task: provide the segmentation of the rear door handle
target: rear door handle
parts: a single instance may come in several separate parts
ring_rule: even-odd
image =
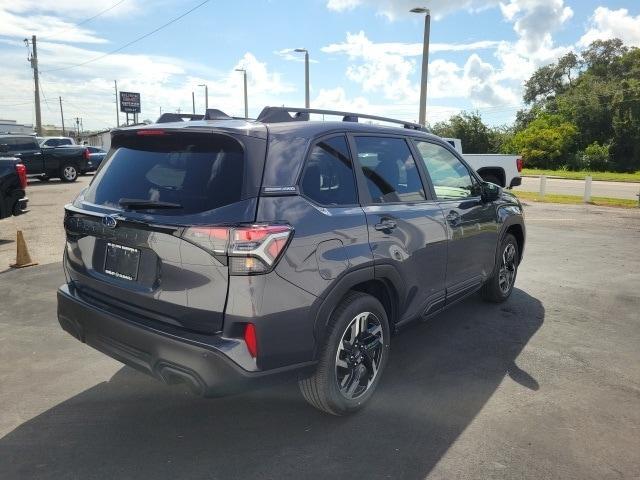
[[[460,222],[460,216],[457,212],[452,210],[447,214],[446,219],[448,223],[452,226],[457,226]]]
[[[382,221],[374,226],[374,228],[378,231],[390,231],[396,228],[397,226],[396,222],[392,220],[382,220]]]

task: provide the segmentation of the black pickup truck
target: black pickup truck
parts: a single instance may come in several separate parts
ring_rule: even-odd
[[[42,181],[47,181],[53,177],[58,177],[64,182],[74,182],[78,176],[88,170],[89,151],[83,146],[45,147],[40,147],[35,136],[10,134],[0,135],[0,154],[18,158],[26,167],[29,176],[35,176]]]
[[[28,200],[26,196],[27,176],[26,167],[17,158],[11,157],[4,158],[0,152],[0,219],[8,217],[12,215],[18,215],[26,212]]]

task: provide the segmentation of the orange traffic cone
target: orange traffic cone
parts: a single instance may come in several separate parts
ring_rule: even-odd
[[[18,230],[17,233],[17,244],[16,263],[9,266],[12,268],[20,268],[32,266],[37,265],[37,262],[33,262],[30,256],[22,231]]]

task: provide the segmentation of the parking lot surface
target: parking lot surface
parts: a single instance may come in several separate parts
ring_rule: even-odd
[[[413,325],[392,339],[390,363],[370,406],[356,416],[341,418],[324,415],[306,404],[292,383],[221,399],[199,399],[179,386],[167,387],[83,345],[60,329],[56,319],[55,289],[65,280],[58,259],[63,246],[60,226],[51,225],[52,252],[39,258],[51,259],[47,265],[0,273],[0,478],[102,479],[179,478],[288,478],[579,479],[640,478],[640,211],[586,206],[527,205],[528,242],[512,299],[502,305],[485,304],[476,295],[428,322]],[[37,246],[41,213],[32,212],[16,221],[26,222],[25,235]],[[61,205],[73,195],[66,189],[45,208],[53,224],[61,222]],[[36,190],[59,188],[52,184],[31,189],[29,196],[37,199]]]

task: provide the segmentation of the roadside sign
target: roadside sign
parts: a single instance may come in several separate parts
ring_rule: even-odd
[[[119,92],[120,96],[120,111],[126,113],[141,113],[140,93],[130,92],[126,92],[123,91]]]

